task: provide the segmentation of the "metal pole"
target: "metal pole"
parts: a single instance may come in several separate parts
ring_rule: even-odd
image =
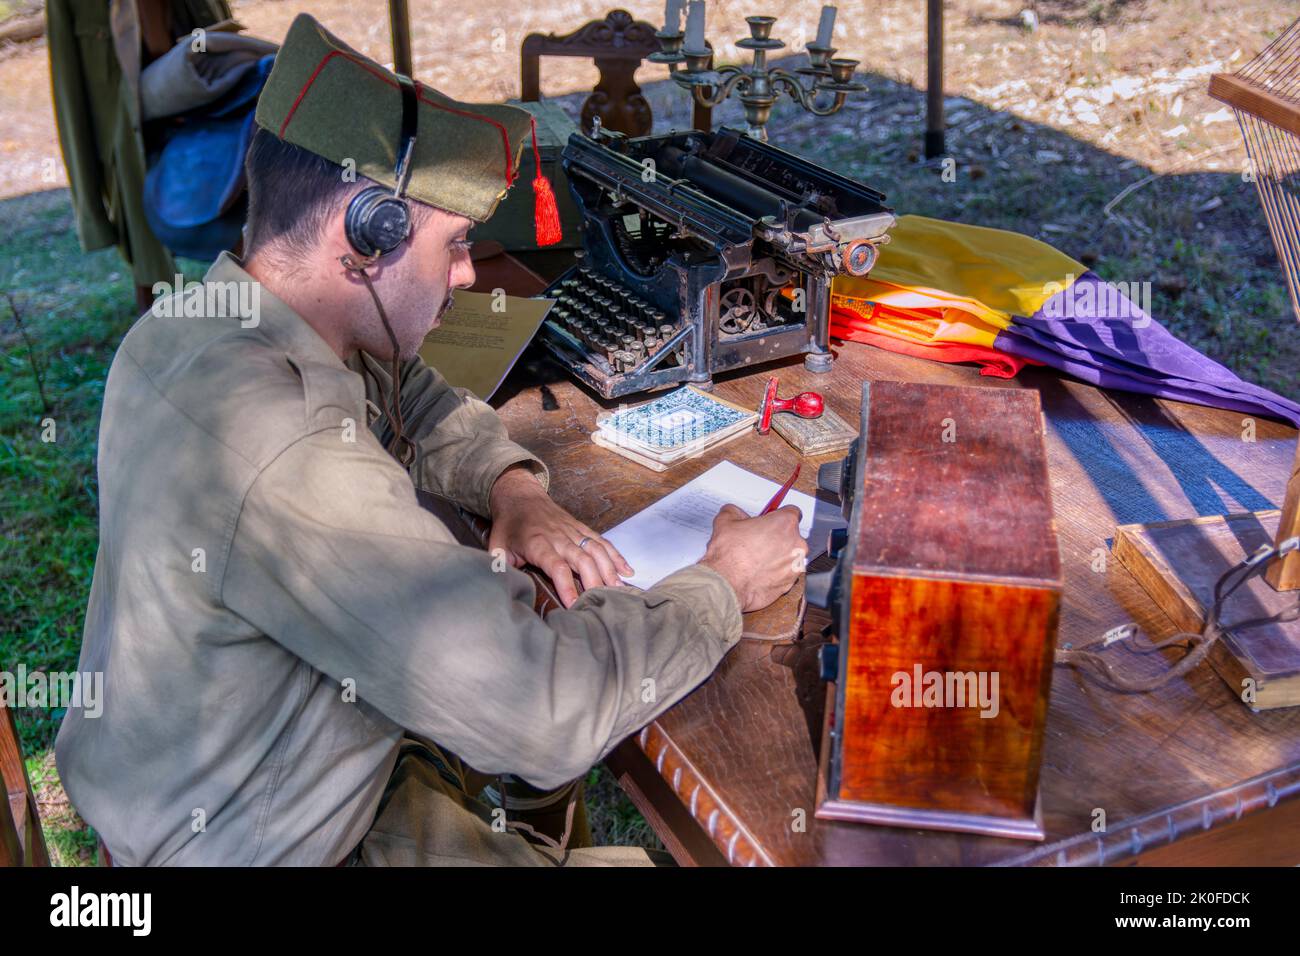
[[[944,154],[944,128],[943,53],[943,0],[927,0],[927,111],[924,150],[927,160]]]
[[[413,69],[411,46],[410,18],[407,0],[389,0],[390,28],[392,42],[394,70],[398,73],[410,77]]]

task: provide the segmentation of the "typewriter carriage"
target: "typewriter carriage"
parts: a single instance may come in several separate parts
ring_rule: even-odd
[[[540,340],[577,377],[606,399],[686,382],[708,388],[715,373],[804,353],[810,370],[830,370],[828,335],[831,278],[840,273],[867,274],[895,219],[882,194],[727,127],[713,133],[690,131],[632,138],[602,130],[571,136],[562,158],[571,191],[583,215],[583,259],[541,294],[559,300],[544,324]]]

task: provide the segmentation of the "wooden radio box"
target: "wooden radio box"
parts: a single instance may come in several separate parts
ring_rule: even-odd
[[[817,817],[1042,840],[1038,779],[1052,671],[1061,580],[1040,405],[1037,391],[881,382],[864,384],[860,435],[855,454],[844,462],[842,493],[850,519],[847,543],[839,554],[830,597],[838,642],[822,662],[830,684],[818,782]]]

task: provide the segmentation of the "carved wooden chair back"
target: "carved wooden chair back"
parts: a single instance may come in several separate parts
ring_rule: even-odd
[[[593,20],[571,33],[564,35],[532,33],[521,44],[521,101],[540,101],[540,60],[544,55],[592,58],[599,72],[598,83],[582,105],[581,128],[587,133],[592,129],[594,117],[598,116],[603,127],[633,136],[648,135],[652,129],[652,111],[634,77],[635,71],[647,56],[661,49],[655,35],[656,27],[644,21],[636,21],[626,10],[614,9],[601,20]],[[711,111],[695,105],[694,128],[711,129]]]

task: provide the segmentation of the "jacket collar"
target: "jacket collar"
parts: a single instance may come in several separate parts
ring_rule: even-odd
[[[268,341],[281,350],[301,368],[308,364],[318,365],[342,374],[352,403],[360,412],[358,421],[365,421],[365,383],[361,375],[344,363],[317,331],[291,307],[272,293],[244,269],[240,260],[230,253],[222,251],[203,278],[205,282],[231,282],[254,283],[257,287],[258,320],[256,328]]]

